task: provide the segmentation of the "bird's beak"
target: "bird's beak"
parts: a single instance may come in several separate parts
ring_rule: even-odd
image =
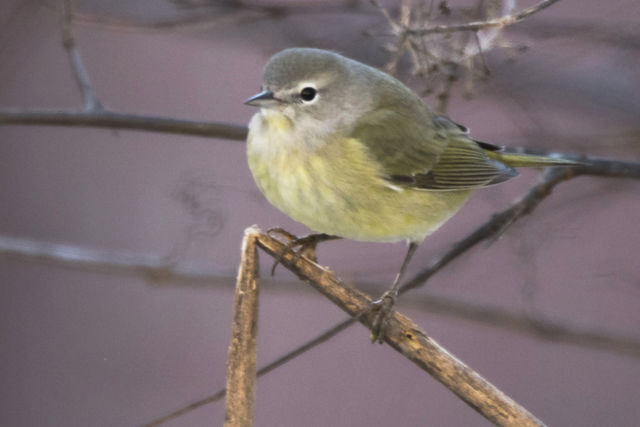
[[[273,92],[265,90],[251,97],[244,102],[245,105],[253,106],[258,107],[267,107],[272,106],[278,103],[278,100],[274,96]]]

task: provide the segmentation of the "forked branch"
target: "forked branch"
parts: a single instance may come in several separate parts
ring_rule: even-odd
[[[540,426],[544,424],[534,416],[442,347],[417,325],[401,314],[394,311],[385,330],[384,341],[397,351],[433,377],[490,421],[497,425],[508,426]],[[255,235],[257,245],[282,263],[285,267],[304,280],[350,315],[370,329],[376,313],[371,310],[372,299],[364,293],[346,285],[330,271],[298,255],[282,243],[266,234]]]

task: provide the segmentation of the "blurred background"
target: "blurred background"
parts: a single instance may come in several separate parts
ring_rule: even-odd
[[[144,424],[214,393],[224,386],[234,284],[244,228],[281,226],[298,235],[309,231],[269,205],[252,182],[242,141],[109,129],[0,125],[0,426],[134,426]],[[244,125],[256,111],[242,102],[259,89],[263,64],[273,53],[290,46],[329,48],[377,67],[386,67],[426,97],[425,101],[471,129],[475,138],[497,144],[640,162],[640,5],[635,1],[564,0],[510,27],[473,34],[431,35],[401,51],[384,12],[396,22],[446,24],[472,21],[518,11],[536,2],[471,1],[383,3],[384,11],[367,1],[253,1],[161,0],[112,1],[80,0],[73,8],[73,35],[97,97],[111,111]],[[640,330],[640,186],[638,180],[582,177],[561,184],[533,213],[512,225],[499,239],[473,248],[433,277],[425,287],[402,296],[397,307],[454,354],[551,426],[636,426],[640,417]],[[430,377],[387,346],[370,344],[367,329],[358,324],[258,380],[255,419],[259,426],[486,426],[488,422]],[[61,4],[52,1],[4,0],[0,13],[0,110],[73,109],[83,105],[61,38]],[[269,278],[272,261],[262,253],[258,365],[264,365],[347,317],[344,313],[281,267]],[[464,209],[420,247],[408,271],[411,276],[528,190],[537,181],[540,171],[523,171],[518,179],[477,192]],[[375,297],[390,284],[405,253],[405,245],[334,241],[319,246],[319,261]],[[527,329],[526,320],[545,319],[572,330],[592,332],[613,338],[604,350]],[[525,322],[519,330],[464,314],[464,309],[429,310],[419,303],[427,299],[511,314]],[[223,425],[224,403],[219,400],[166,423],[170,426]]]

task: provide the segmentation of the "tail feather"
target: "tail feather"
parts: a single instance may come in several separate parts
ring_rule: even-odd
[[[546,156],[517,153],[508,153],[496,151],[484,151],[490,157],[500,161],[511,167],[544,167],[567,166],[578,166],[583,164],[583,163],[561,158]]]

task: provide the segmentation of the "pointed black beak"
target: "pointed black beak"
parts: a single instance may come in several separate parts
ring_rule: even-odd
[[[253,106],[258,107],[267,107],[276,104],[278,101],[274,96],[273,92],[267,91],[265,90],[251,97],[244,102],[245,105]]]

